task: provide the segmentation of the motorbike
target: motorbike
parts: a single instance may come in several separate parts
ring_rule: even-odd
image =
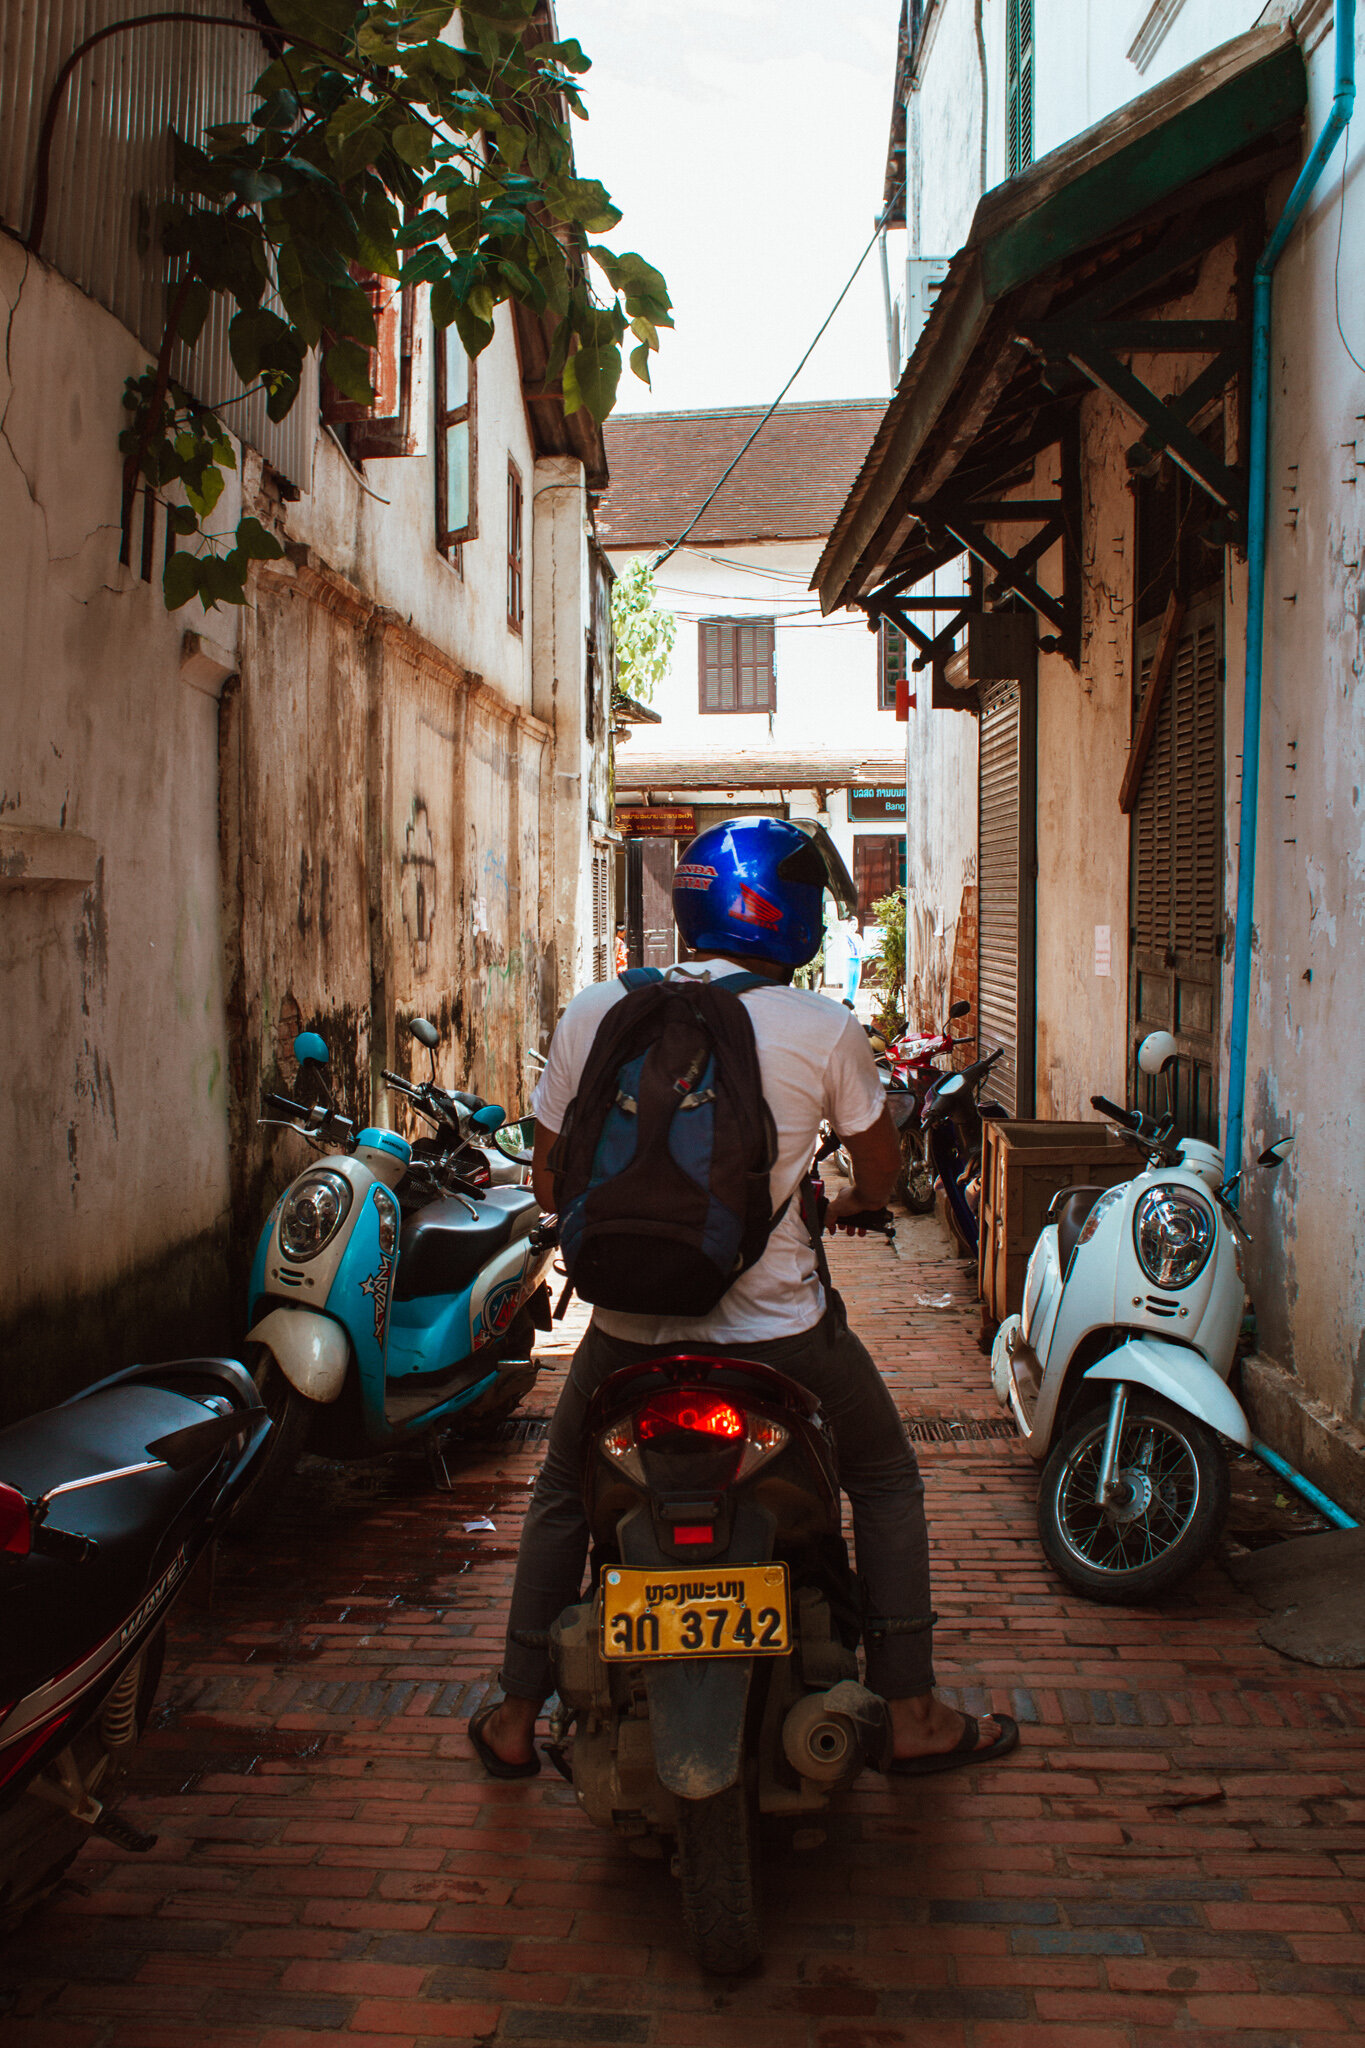
[[[886,1047],[877,1058],[887,1089],[887,1103],[900,1135],[903,1165],[899,1192],[913,1214],[930,1214],[935,1206],[934,1171],[928,1155],[922,1109],[929,1091],[941,1076],[931,1062],[971,1039],[951,1036],[948,1025],[971,1011],[971,1003],[963,998],[951,1006],[940,1033],[906,1034]]]
[[[557,1691],[552,1750],[588,1819],[623,1836],[642,1854],[660,1854],[671,1839],[688,1943],[703,1969],[729,1975],[753,1963],[762,1946],[753,1853],[758,1815],[813,1816],[885,1750],[885,1704],[859,1683],[856,1651],[864,1617],[845,1553],[832,1439],[813,1395],[772,1367],[715,1354],[680,1354],[623,1367],[597,1389],[584,1424],[584,1500],[593,1541],[593,1591],[559,1617],[548,1634]]]
[[[1073,1187],[1058,1192],[1028,1263],[1022,1313],[1006,1318],[995,1337],[990,1371],[997,1400],[1010,1410],[1031,1456],[1043,1466],[1037,1513],[1041,1546],[1059,1577],[1083,1596],[1102,1602],[1145,1600],[1167,1590],[1206,1558],[1221,1532],[1229,1501],[1229,1474],[1220,1438],[1250,1449],[1250,1425],[1228,1383],[1245,1309],[1243,1249],[1249,1239],[1232,1203],[1240,1175],[1227,1182],[1218,1148],[1194,1137],[1175,1137],[1170,1114],[1161,1123],[1095,1095],[1091,1105],[1147,1151],[1147,1165],[1134,1179],[1111,1188]],[[1177,1049],[1170,1033],[1156,1033],[1142,1042],[1138,1066],[1150,1077],[1167,1072]],[[1272,1169],[1289,1153],[1291,1139],[1268,1147],[1258,1163]]]
[[[326,1081],[327,1047],[318,1033],[304,1032],[294,1042],[300,1089],[310,1104],[271,1092],[263,1122],[283,1125],[307,1140],[320,1155],[280,1195],[260,1234],[249,1279],[247,1364],[277,1427],[239,1529],[260,1516],[307,1446],[343,1459],[427,1439],[439,1480],[439,1432],[453,1424],[486,1426],[511,1412],[536,1382],[533,1332],[552,1327],[546,1274],[553,1247],[540,1233],[541,1211],[524,1179],[535,1130],[531,1119],[507,1126],[502,1108],[440,1089],[433,1078],[418,1084],[385,1069],[384,1083],[432,1127],[433,1137],[412,1143],[393,1130],[356,1126],[333,1107]],[[491,1136],[514,1170],[509,1184],[478,1183],[464,1172],[473,1135]]]
[[[235,1360],[205,1358],[130,1367],[82,1391],[69,1401],[0,1430],[0,1601],[4,1645],[0,1663],[0,1933],[8,1932],[53,1889],[92,1833],[130,1850],[148,1850],[155,1843],[120,1814],[116,1801],[153,1703],[162,1666],[167,1615],[260,1463],[271,1422],[252,1379]]]
[[[979,1191],[983,1119],[1002,1119],[1006,1113],[995,1103],[980,1103],[980,1092],[993,1066],[1003,1056],[1004,1048],[1000,1048],[961,1071],[937,1077],[925,1100],[922,1116],[927,1154],[943,1190],[950,1228],[965,1257],[976,1259],[979,1245]]]

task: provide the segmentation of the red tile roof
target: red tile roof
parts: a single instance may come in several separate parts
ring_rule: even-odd
[[[690,537],[701,544],[822,538],[829,532],[886,409],[883,399],[789,405],[776,410]],[[599,537],[607,549],[668,545],[684,531],[725,469],[763,417],[764,407],[618,416],[606,422],[605,437],[611,483],[596,515]]]

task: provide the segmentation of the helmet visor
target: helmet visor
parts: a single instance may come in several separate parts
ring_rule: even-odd
[[[852,915],[857,906],[857,891],[837,848],[824,827],[813,819],[789,819],[790,823],[804,835],[809,844],[786,857],[776,870],[782,879],[804,882],[829,890],[842,916]]]

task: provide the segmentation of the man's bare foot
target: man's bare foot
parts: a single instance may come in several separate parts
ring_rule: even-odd
[[[909,1759],[950,1752],[963,1737],[966,1716],[942,1701],[932,1691],[887,1702],[892,1731],[892,1756],[897,1759]],[[980,1716],[978,1720],[979,1737],[977,1747],[986,1748],[998,1740],[1002,1732],[999,1723],[992,1716]]]
[[[525,1764],[535,1759],[534,1732],[540,1707],[532,1701],[513,1697],[503,1699],[491,1714],[479,1726],[480,1739],[504,1762],[510,1764]]]

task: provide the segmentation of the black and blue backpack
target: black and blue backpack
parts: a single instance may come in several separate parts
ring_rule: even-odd
[[[753,1028],[740,993],[773,983],[754,973],[733,972],[711,981],[688,976],[668,979],[657,969],[631,969],[620,977],[628,991],[601,1022],[549,1163],[558,1176],[560,1240],[568,1278],[583,1300],[619,1312],[700,1317],[710,1311],[739,1276],[760,1258],[784,1209],[773,1215],[769,1179],[777,1154],[777,1131],[763,1092]]]

